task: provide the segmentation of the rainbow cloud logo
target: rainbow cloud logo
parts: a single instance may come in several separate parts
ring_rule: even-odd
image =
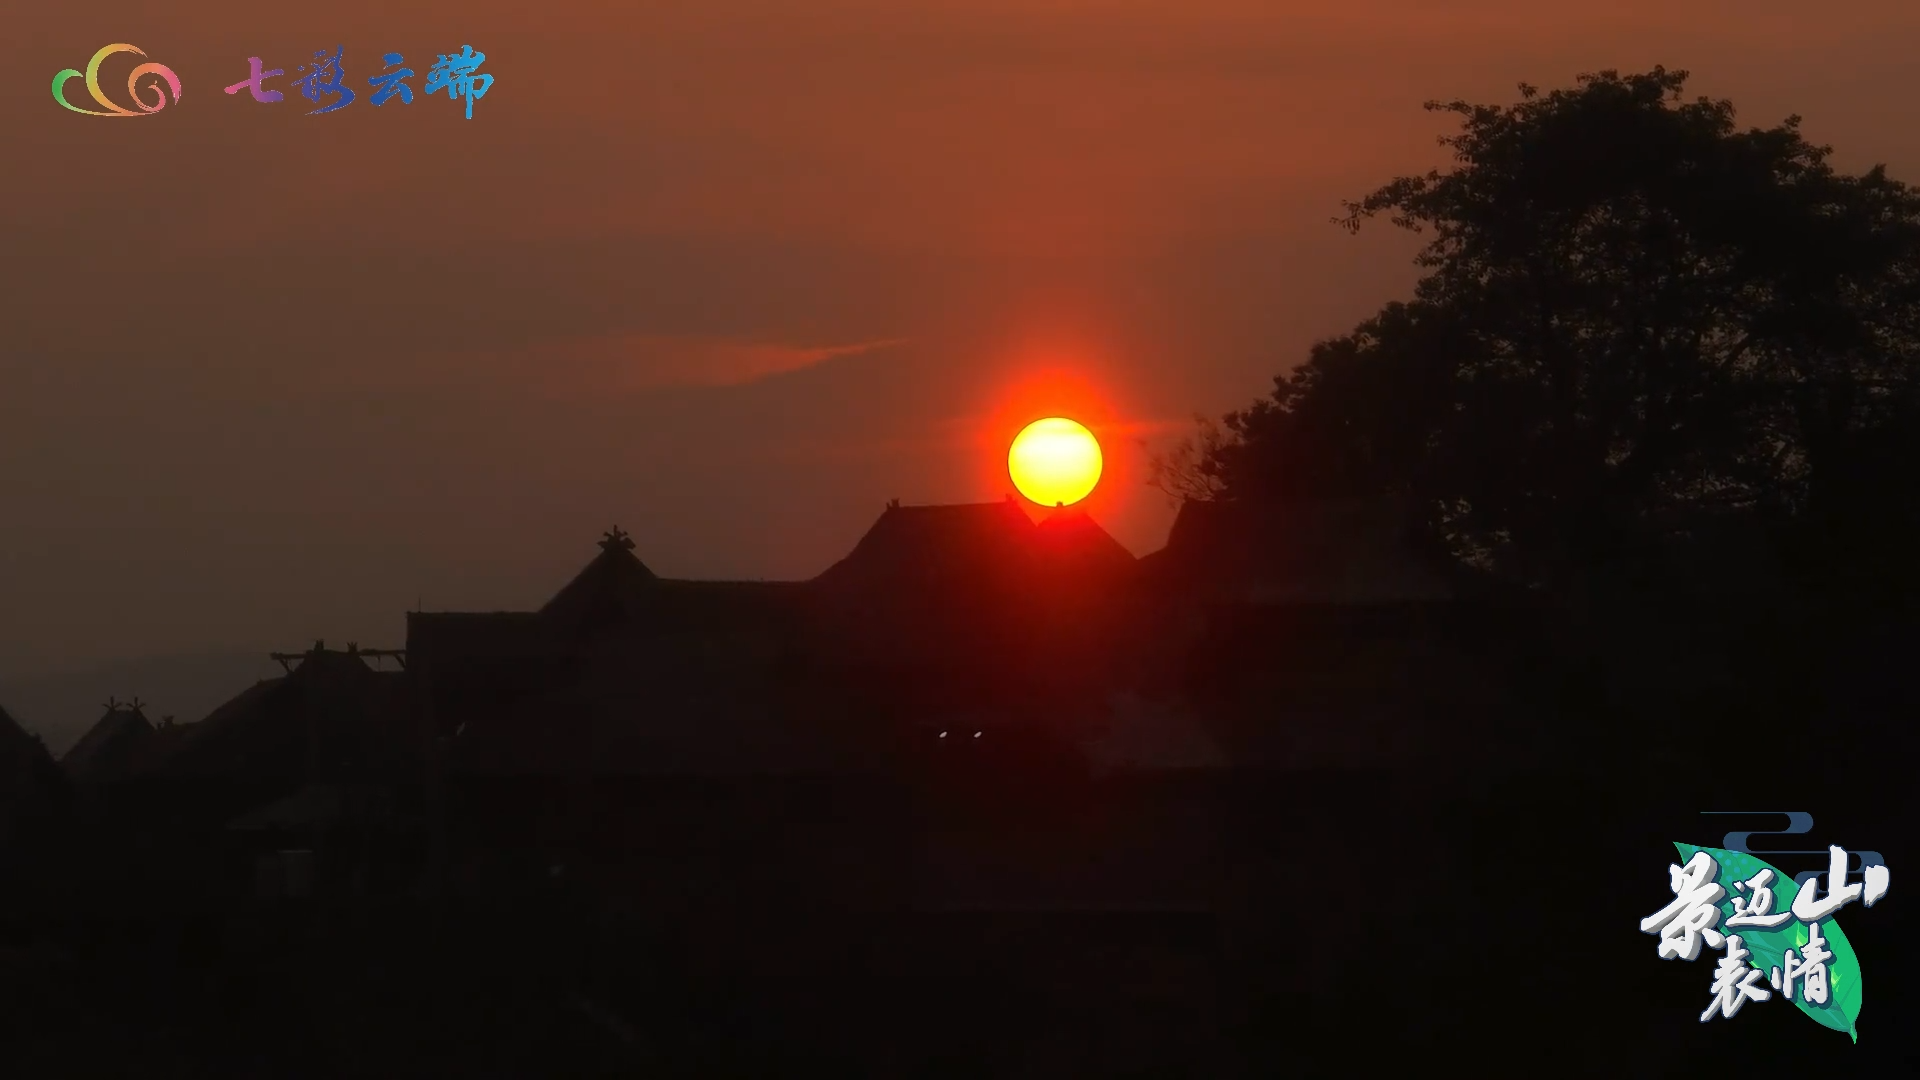
[[[143,56],[144,52],[131,44],[110,44],[97,51],[90,60],[84,73],[75,69],[63,69],[55,75],[52,84],[52,96],[64,108],[89,116],[138,116],[155,114],[168,104],[166,96],[157,83],[149,83],[148,88],[154,90],[155,100],[151,106],[141,98],[138,82],[143,76],[157,76],[171,88],[173,102],[178,103],[181,95],[181,83],[174,71],[162,64],[150,62],[135,67],[128,77],[128,91],[140,112],[118,106],[109,100],[99,85],[99,69],[104,58],[115,53],[130,52]],[[107,111],[95,111],[80,108],[66,101],[63,95],[63,87],[69,79],[85,77],[87,88],[93,99]]]

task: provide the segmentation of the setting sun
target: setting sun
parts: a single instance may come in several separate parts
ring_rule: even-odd
[[[1034,502],[1047,506],[1074,504],[1087,497],[1099,482],[1103,466],[1102,454],[1097,440],[1085,426],[1067,418],[1051,417],[1030,423],[1013,441],[1008,454],[1009,475],[1020,493]]]

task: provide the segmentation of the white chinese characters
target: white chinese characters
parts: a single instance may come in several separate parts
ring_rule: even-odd
[[[1701,1014],[1700,1020],[1704,1023],[1717,1011],[1730,1020],[1747,1000],[1764,1001],[1771,997],[1770,991],[1760,989],[1755,985],[1762,974],[1745,962],[1750,953],[1743,947],[1740,935],[1726,935],[1726,955],[1718,964],[1715,980],[1711,988],[1717,999]]]
[[[1815,900],[1819,885],[1819,878],[1810,878],[1802,884],[1797,893],[1792,908],[1792,914],[1803,923],[1811,924],[1829,918],[1846,904],[1864,898],[1864,906],[1871,907],[1888,889],[1888,870],[1884,865],[1863,867],[1863,883],[1845,885],[1848,858],[1846,851],[1838,846],[1830,846],[1826,899]]]
[[[1829,977],[1828,963],[1833,956],[1825,947],[1825,940],[1821,937],[1818,923],[1810,923],[1809,928],[1809,939],[1803,948],[1801,957],[1796,958],[1794,950],[1786,949],[1783,956],[1784,970],[1775,967],[1770,974],[1771,985],[1782,990],[1785,1000],[1793,1000],[1796,979],[1802,982],[1803,1001],[1823,1005],[1828,1001]]]
[[[1676,899],[1659,911],[1640,922],[1642,932],[1659,935],[1658,955],[1664,959],[1679,958],[1691,961],[1698,957],[1702,940],[1715,949],[1722,947],[1724,936],[1714,929],[1723,914],[1717,906],[1727,893],[1716,881],[1719,869],[1717,862],[1704,851],[1697,851],[1685,866],[1670,865],[1670,883]]]
[[[1770,869],[1762,868],[1749,881],[1735,884],[1736,895],[1733,900],[1735,912],[1724,924],[1728,927],[1752,926],[1775,930],[1794,917],[1791,911],[1769,914],[1774,902],[1774,894],[1770,885],[1775,873]]]
[[[1767,1001],[1774,995],[1761,985],[1763,970],[1750,964],[1749,939],[1759,951],[1772,989],[1804,1009],[1829,1007],[1837,963],[1820,925],[1856,899],[1869,907],[1888,892],[1889,873],[1885,865],[1863,865],[1858,882],[1848,884],[1848,853],[1832,845],[1824,891],[1819,877],[1808,877],[1796,890],[1789,910],[1776,911],[1775,870],[1762,867],[1745,881],[1730,881],[1732,896],[1721,883],[1722,864],[1706,850],[1696,850],[1685,864],[1668,867],[1674,900],[1640,922],[1640,931],[1658,936],[1657,954],[1664,959],[1696,960],[1703,945],[1726,952],[1718,962],[1710,989],[1714,1000],[1699,1017],[1703,1024],[1717,1014],[1730,1020],[1748,1001]],[[1797,948],[1782,948],[1781,934],[1797,923],[1806,926],[1805,940]],[[1730,915],[1720,906],[1729,899]],[[1852,970],[1849,959],[1837,965]]]

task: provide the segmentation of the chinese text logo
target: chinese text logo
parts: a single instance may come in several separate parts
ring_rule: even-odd
[[[1675,843],[1684,863],[1669,866],[1672,902],[1639,923],[1641,931],[1659,936],[1658,955],[1664,959],[1696,960],[1703,941],[1709,948],[1725,950],[1710,988],[1716,998],[1699,1017],[1704,1023],[1717,1012],[1729,1020],[1748,1001],[1767,1001],[1773,994],[1758,985],[1765,969],[1769,985],[1822,1025],[1847,1033],[1856,1041],[1863,985],[1858,960],[1834,916],[1845,905],[1859,899],[1869,908],[1888,891],[1888,869],[1883,865],[1862,865],[1862,882],[1848,885],[1848,854],[1838,846],[1830,847],[1825,898],[1818,898],[1821,881],[1816,877],[1801,882],[1789,902],[1786,890],[1772,887],[1789,880],[1776,869],[1749,853]],[[1720,933],[1720,925],[1740,933]]]
[[[476,71],[486,61],[486,55],[465,44],[460,52],[439,55],[436,64],[429,69],[423,92],[430,96],[443,89],[451,100],[464,100],[466,119],[472,119],[474,102],[484,96],[494,83],[494,75]],[[293,84],[307,100],[318,106],[305,115],[317,115],[344,109],[359,97],[348,84],[343,46],[337,46],[331,55],[324,50],[314,52],[312,64],[298,66]],[[372,89],[369,102],[377,108],[397,96],[403,105],[413,104],[414,90],[404,81],[417,74],[406,66],[402,53],[388,52],[382,57],[383,71],[365,80]],[[248,57],[249,77],[224,88],[229,96],[245,89],[257,103],[281,102],[285,95],[279,90],[265,89],[263,81],[286,73],[282,67],[264,71],[261,57]]]
[[[84,73],[72,68],[57,72],[52,84],[53,96],[64,108],[90,116],[138,116],[157,112],[169,103],[159,86],[149,82],[156,99],[152,105],[141,98],[139,82],[146,75],[161,78],[172,90],[174,104],[181,99],[181,79],[170,69],[154,62],[138,65],[128,77],[128,89],[139,112],[112,103],[100,88],[98,74],[103,59],[118,52],[145,53],[130,44],[112,44],[93,55]],[[296,66],[292,87],[315,106],[306,115],[333,113],[354,103],[362,92],[352,88],[342,44],[330,52],[323,49],[314,52],[310,63]],[[428,71],[423,89],[428,98],[444,90],[451,101],[464,102],[466,119],[473,119],[475,103],[495,85],[495,75],[479,70],[488,56],[465,44],[459,51],[442,54]],[[399,52],[384,53],[382,72],[366,79],[371,104],[378,107],[397,97],[402,105],[414,104],[414,89],[405,80],[416,77]],[[281,90],[265,87],[266,80],[286,75],[285,68],[265,69],[261,57],[248,57],[248,77],[223,88],[228,96],[246,89],[256,103],[278,103],[287,97]],[[107,111],[85,110],[65,100],[62,89],[68,80],[83,77],[94,100]]]
[[[142,99],[138,82],[144,76],[154,76],[165,82],[172,92],[172,99],[176,104],[181,98],[181,82],[177,75],[165,65],[151,62],[139,65],[130,73],[127,83],[129,94],[140,111],[127,109],[113,103],[101,89],[98,78],[100,65],[106,56],[127,51],[144,57],[144,52],[133,45],[118,43],[105,46],[92,56],[84,73],[75,69],[63,69],[54,76],[51,89],[54,99],[65,108],[88,116],[137,116],[155,114],[168,104],[166,96],[156,82],[150,82],[147,88],[153,90],[156,100],[150,105]],[[83,77],[91,97],[107,111],[96,111],[80,108],[64,99],[63,86],[71,79]]]

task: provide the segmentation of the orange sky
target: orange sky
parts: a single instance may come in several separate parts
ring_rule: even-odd
[[[923,503],[1000,497],[1006,438],[1037,414],[1075,412],[1103,434],[1110,474],[1091,507],[1137,553],[1161,543],[1169,512],[1142,484],[1141,439],[1253,399],[1316,338],[1340,332],[1412,282],[1408,241],[1380,232],[1352,239],[1328,223],[1342,198],[1440,162],[1427,97],[1507,100],[1516,81],[1562,86],[1582,69],[1689,67],[1700,92],[1733,97],[1754,124],[1797,111],[1849,169],[1880,161],[1911,178],[1920,159],[1920,98],[1907,55],[1920,15],[1910,3],[1616,3],[1601,5],[1251,0],[1079,3],[1003,0],[633,3],[173,4],[78,0],[10,14],[0,45],[0,260],[0,677],[144,653],[293,647],[317,637],[397,644],[405,608],[516,608],[538,603],[585,559],[602,528],[622,524],[657,571],[686,576],[807,577],[847,550],[889,497]],[[104,121],[63,112],[46,91],[53,73],[121,40],[182,77],[183,103],[152,118]],[[464,42],[486,52],[498,82],[468,123],[445,97],[373,109],[364,90],[384,51],[401,50],[417,72]],[[361,100],[327,117],[220,93],[256,54],[290,72],[316,49],[342,44]]]

